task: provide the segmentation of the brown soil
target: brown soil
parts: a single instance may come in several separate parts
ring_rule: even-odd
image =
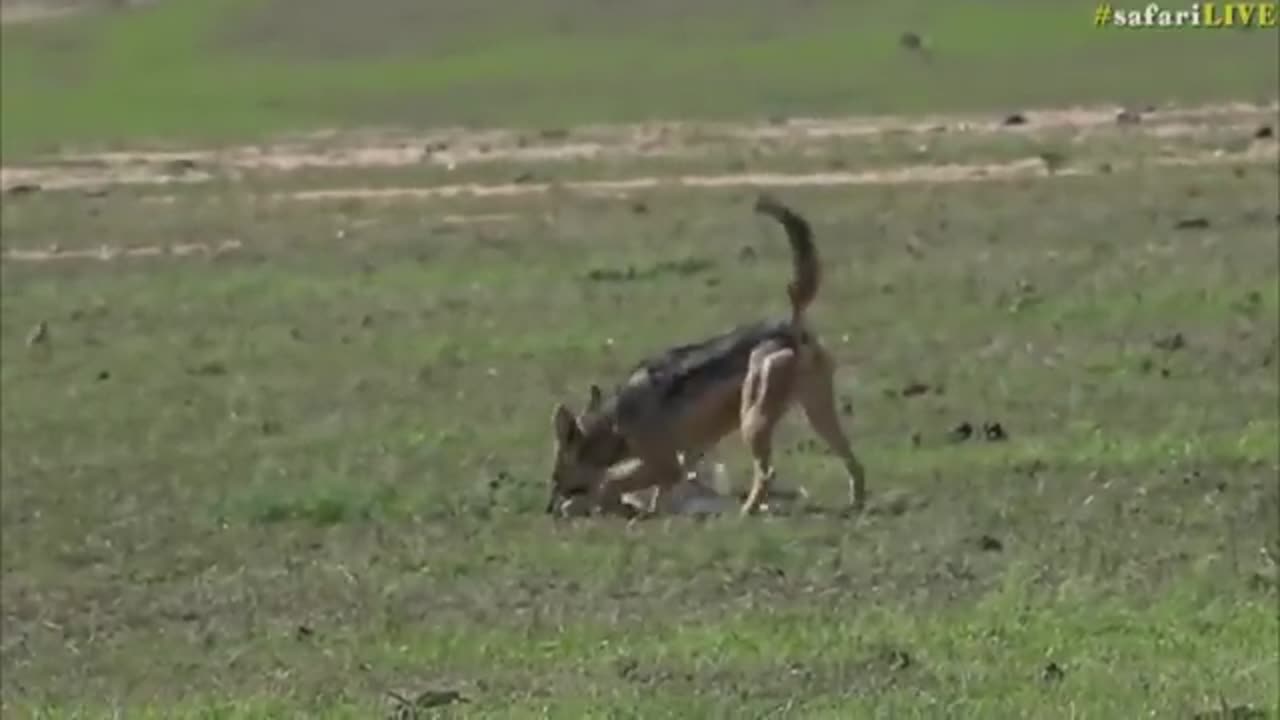
[[[559,162],[614,157],[690,157],[760,141],[798,147],[835,138],[873,137],[877,135],[1073,132],[1080,136],[1117,131],[1146,133],[1158,137],[1192,137],[1229,128],[1251,131],[1263,123],[1274,123],[1280,107],[1237,103],[1189,108],[1165,108],[1146,113],[1138,124],[1117,126],[1117,107],[1068,108],[1027,111],[1025,124],[1006,127],[996,115],[897,116],[819,119],[799,118],[772,123],[656,123],[637,125],[593,125],[564,130],[539,131],[445,129],[425,134],[374,132],[325,132],[278,143],[217,149],[175,149],[63,154],[41,165],[0,168],[0,191],[27,184],[50,190],[122,184],[157,184],[207,181],[218,171],[232,176],[239,170],[290,172],[306,168],[378,168],[428,165],[451,168],[464,164],[514,162]]]
[[[465,184],[435,186],[378,188],[360,187],[319,189],[277,194],[275,198],[309,201],[355,199],[438,198],[468,197],[472,198],[517,196],[546,193],[554,188],[597,195],[624,196],[631,192],[662,188],[716,188],[875,185],[996,181],[1024,178],[1095,175],[1105,171],[1097,167],[1067,167],[1051,171],[1041,158],[1028,158],[1007,163],[991,164],[915,165],[861,172],[781,173],[733,173],[712,175],[650,176],[620,179],[572,181],[555,184],[543,183]],[[1214,152],[1162,157],[1147,162],[1157,166],[1189,166],[1275,162],[1278,156],[1274,145],[1259,144],[1239,153]],[[1123,164],[1112,164],[1111,171],[1124,170]]]
[[[267,169],[284,172],[313,167],[392,167],[427,162],[455,165],[460,162],[553,161],[614,155],[675,156],[707,152],[721,143],[739,144],[766,139],[805,145],[827,138],[899,133],[973,132],[1033,133],[1072,127],[1082,134],[1116,128],[1116,109],[1076,108],[1028,112],[1026,125],[1004,127],[993,117],[878,118],[814,120],[800,119],[766,125],[696,124],[675,123],[625,126],[587,126],[564,133],[543,132],[535,140],[511,131],[442,131],[411,142],[401,139],[389,144],[385,135],[326,133],[287,143],[216,150],[119,152],[63,156],[46,165],[0,168],[0,190],[10,193],[141,184],[200,183],[239,169]],[[554,189],[613,197],[659,188],[809,187],[889,184],[974,182],[1101,174],[1135,166],[1133,161],[1118,161],[1107,166],[1071,166],[1052,168],[1040,157],[1002,163],[899,166],[859,172],[741,173],[629,177],[620,179],[486,184],[475,183],[403,187],[340,187],[276,193],[277,201],[324,201],[354,199],[486,198],[544,194]],[[1160,111],[1125,129],[1174,138],[1221,130],[1225,124],[1251,129],[1274,120],[1278,106],[1229,105]],[[101,259],[206,255],[233,251],[242,245],[235,239],[213,246],[201,244],[83,249],[7,249],[3,255],[5,261],[38,262],[66,259]],[[1196,151],[1144,160],[1147,165],[1174,166],[1275,163],[1280,158],[1274,139],[1258,139],[1242,152]],[[516,217],[506,213],[443,216],[441,223],[508,222]],[[153,195],[142,198],[144,202],[173,203],[173,196]]]

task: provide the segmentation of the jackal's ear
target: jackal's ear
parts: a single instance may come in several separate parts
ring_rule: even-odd
[[[601,388],[595,384],[591,384],[589,391],[589,398],[587,406],[587,412],[594,412],[599,409],[603,401],[603,394]]]
[[[553,422],[557,441],[563,445],[570,445],[576,442],[581,436],[581,429],[577,420],[569,409],[562,404],[558,404],[553,413]]]

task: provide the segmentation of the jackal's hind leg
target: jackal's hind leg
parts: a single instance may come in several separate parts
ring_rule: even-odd
[[[788,410],[796,380],[797,360],[795,352],[789,349],[775,349],[761,348],[752,354],[748,373],[744,383],[740,419],[740,431],[753,459],[753,477],[751,489],[741,509],[743,515],[754,513],[766,499],[775,474],[772,459],[772,442],[774,429]]]
[[[849,485],[849,500],[852,511],[859,512],[866,506],[865,468],[854,453],[841,425],[834,398],[834,365],[826,351],[816,347],[813,358],[813,368],[805,376],[798,397],[811,427],[833,453],[841,459],[847,472]]]

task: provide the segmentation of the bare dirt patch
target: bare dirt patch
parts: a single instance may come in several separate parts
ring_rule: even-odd
[[[16,167],[0,169],[0,191],[7,192],[54,190],[65,190],[122,185],[162,185],[174,183],[196,183],[208,181],[214,177],[210,172],[192,171],[177,173],[170,169],[146,163],[137,163],[114,165],[107,163],[96,163],[92,166],[76,167],[46,166],[42,167]]]
[[[151,4],[159,0],[0,0],[0,24],[11,25],[47,22],[64,19],[87,12],[102,11],[117,11]]]
[[[7,262],[41,263],[68,260],[91,260],[108,261],[163,257],[205,257],[221,255],[243,249],[243,242],[236,239],[230,239],[215,243],[158,244],[124,247],[103,244],[95,248],[63,249],[57,245],[41,248],[6,248],[0,254],[0,258]],[[501,223],[513,221],[518,217],[510,213],[487,213],[483,214],[451,214],[433,219],[436,223],[446,225],[464,225],[486,223]],[[159,197],[150,200],[172,200],[172,198]]]
[[[736,173],[711,175],[651,176],[604,180],[590,180],[555,183],[464,184],[436,186],[379,188],[361,187],[320,189],[276,194],[274,198],[282,200],[316,201],[358,199],[397,199],[506,197],[543,194],[555,189],[607,196],[625,196],[632,192],[664,188],[724,189],[750,187],[828,187],[858,185],[932,184],[1042,178],[1053,176],[1084,176],[1124,170],[1125,166],[1051,168],[1045,160],[1037,157],[999,164],[916,165],[862,172],[782,173]],[[1246,151],[1237,153],[1214,152],[1157,158],[1147,163],[1158,166],[1193,166],[1223,164],[1253,164],[1276,161],[1279,157],[1274,146],[1257,145]]]
[[[14,25],[50,21],[64,18],[84,10],[83,6],[45,2],[2,2],[0,6],[0,24],[7,25]]]
[[[1082,138],[1102,133],[1137,133],[1166,138],[1193,137],[1232,128],[1251,133],[1263,124],[1274,124],[1280,105],[1235,104],[1127,111],[1117,107],[1084,107],[1035,110],[1020,114],[1024,122],[1012,126],[996,115],[962,115],[802,118],[753,123],[697,123],[675,122],[622,125],[597,125],[537,131],[450,128],[423,134],[386,131],[324,132],[271,144],[211,149],[175,149],[65,154],[36,166],[0,168],[0,191],[27,184],[51,190],[103,185],[206,181],[221,173],[234,178],[239,171],[289,172],[317,168],[382,168],[434,166],[450,169],[467,164],[515,162],[550,163],[613,158],[657,158],[698,156],[765,142],[788,151],[834,139],[923,134],[1031,134],[1068,131]]]
[[[987,115],[889,116],[866,118],[808,119],[799,118],[764,126],[730,126],[723,129],[728,133],[746,139],[768,139],[853,137],[897,133],[914,134],[948,132],[985,133],[1009,132],[1031,134],[1048,131],[1072,130],[1082,133],[1110,131],[1125,122],[1120,119],[1122,114],[1137,121],[1131,123],[1135,130],[1164,136],[1193,135],[1208,129],[1221,129],[1225,124],[1247,126],[1268,118],[1274,119],[1280,105],[1263,106],[1246,103],[1228,103],[1186,108],[1150,108],[1139,112],[1112,106],[1077,107],[1035,110],[1019,114],[1024,122],[1010,124],[1003,119]]]
[[[232,239],[213,244],[203,243],[189,243],[170,245],[150,245],[129,247],[125,248],[107,245],[103,245],[96,248],[65,250],[55,247],[40,249],[6,249],[3,253],[3,259],[7,261],[30,262],[42,262],[62,260],[93,259],[107,261],[123,258],[142,258],[168,256],[178,257],[218,255],[237,250],[244,246],[241,241]]]

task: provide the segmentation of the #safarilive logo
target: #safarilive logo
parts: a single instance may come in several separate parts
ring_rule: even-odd
[[[1277,4],[1273,2],[1235,3],[1204,2],[1191,4],[1189,8],[1174,10],[1162,8],[1158,3],[1151,3],[1141,10],[1127,10],[1113,9],[1108,5],[1100,6],[1097,18],[1102,26],[1108,18],[1112,26],[1137,28],[1156,27],[1239,28],[1248,27],[1273,28],[1277,26]]]

